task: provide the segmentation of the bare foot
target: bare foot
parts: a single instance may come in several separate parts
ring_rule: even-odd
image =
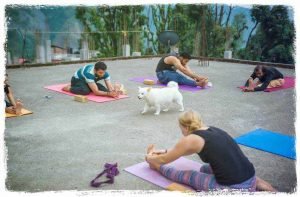
[[[23,105],[20,100],[17,100],[15,109],[16,111],[16,115],[18,116],[22,115],[22,112],[21,112]]]
[[[63,92],[64,91],[70,92],[71,85],[70,84],[62,88]]]
[[[126,95],[127,94],[127,90],[125,89],[123,84],[121,84],[120,91],[121,92],[120,95]]]
[[[258,177],[256,177],[256,190],[259,191],[269,191],[276,192],[278,191],[274,188],[273,188],[271,184],[263,180]]]
[[[206,87],[206,86],[208,82],[207,80],[200,80],[202,81],[197,81],[196,84],[201,87],[203,88]]]
[[[150,168],[155,170],[159,171],[160,167],[160,165],[161,164],[157,163],[156,159],[157,155],[147,155],[146,158],[147,163],[148,163]]]
[[[16,111],[14,106],[9,106],[11,107],[6,107],[5,110],[6,113],[12,114],[16,114]]]
[[[154,144],[150,144],[147,148],[147,154],[151,154],[150,155],[154,152]]]
[[[116,92],[120,91],[121,87],[121,84],[117,82],[114,84],[114,89]]]

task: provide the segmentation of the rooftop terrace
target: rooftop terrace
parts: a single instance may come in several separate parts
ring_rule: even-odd
[[[39,191],[82,190],[96,190],[89,186],[89,182],[100,172],[106,162],[117,162],[121,173],[117,176],[113,185],[106,185],[100,188],[104,190],[161,190],[161,188],[127,173],[123,169],[134,164],[144,161],[145,151],[148,144],[152,143],[161,148],[171,148],[181,136],[177,121],[179,113],[175,107],[168,112],[162,112],[160,116],[154,116],[153,113],[140,114],[144,103],[137,98],[137,88],[142,85],[128,80],[138,76],[154,76],[154,71],[159,58],[110,61],[106,61],[112,80],[122,82],[128,91],[130,98],[112,102],[100,103],[91,102],[85,103],[74,102],[72,97],[47,90],[43,88],[44,86],[68,82],[75,71],[84,64],[64,65],[45,67],[8,69],[9,83],[12,87],[17,98],[21,98],[26,107],[35,113],[17,118],[6,119],[5,140],[8,153],[7,167],[8,171],[6,185],[9,190],[34,192]],[[200,67],[197,60],[191,60],[189,64],[193,70],[209,77],[213,84],[211,89],[195,92],[181,91],[184,98],[185,108],[197,110],[202,116],[206,124],[222,128],[232,136],[237,137],[257,128],[262,128],[290,135],[295,135],[295,93],[293,88],[269,93],[262,92],[244,93],[238,89],[252,73],[254,66],[245,64],[211,61],[209,67]],[[295,161],[251,148],[241,146],[243,151],[254,165],[258,176],[270,182],[274,187],[283,192],[293,192],[296,185],[296,170]],[[279,68],[284,75],[295,76],[295,70]],[[187,158],[197,161],[202,162],[196,154]]]

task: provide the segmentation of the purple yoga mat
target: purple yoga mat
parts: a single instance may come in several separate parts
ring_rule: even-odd
[[[142,83],[143,83],[145,79],[153,80],[157,83],[154,85],[162,86],[166,86],[166,84],[164,84],[158,83],[158,81],[157,77],[153,77],[154,76],[150,77],[137,77],[129,79],[131,81]],[[198,86],[197,87],[193,87],[185,85],[179,85],[179,89],[187,91],[191,91],[193,92],[201,90],[209,89],[211,87],[202,88]]]
[[[159,186],[163,188],[167,188],[170,184],[174,183],[174,182],[168,179],[163,176],[158,172],[150,168],[148,163],[146,162],[142,162],[126,168],[124,170],[134,175],[152,183]],[[197,162],[182,157],[178,159],[169,164],[168,165],[181,170],[194,170],[198,171],[200,170],[201,164]],[[190,186],[184,186],[186,187],[193,190]]]
[[[285,82],[283,86],[280,87],[270,88],[265,89],[264,92],[271,92],[280,90],[284,89],[293,88],[295,85],[295,77],[287,76],[289,77],[284,77]],[[243,89],[246,86],[241,86],[237,88]]]

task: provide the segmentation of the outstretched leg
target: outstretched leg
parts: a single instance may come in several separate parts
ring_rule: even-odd
[[[217,189],[217,188],[221,189],[224,187],[217,183],[214,175],[212,174],[208,174],[192,170],[178,170],[172,167],[170,167],[165,165],[161,165],[159,169],[160,173],[170,180],[190,186],[194,188],[195,190],[200,191],[208,191],[211,189]]]
[[[210,165],[208,164],[203,164],[200,169],[200,172],[208,174],[213,174],[213,171]]]

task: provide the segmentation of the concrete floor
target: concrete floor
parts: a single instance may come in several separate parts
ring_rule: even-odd
[[[175,107],[168,112],[155,117],[152,112],[145,115],[139,114],[145,104],[137,98],[137,90],[140,85],[127,79],[138,76],[153,76],[155,67],[159,58],[147,59],[107,61],[108,70],[112,76],[112,80],[122,82],[128,90],[130,98],[120,100],[116,102],[98,103],[92,102],[84,103],[74,102],[72,97],[47,90],[42,87],[49,85],[68,82],[73,74],[81,65],[61,65],[57,66],[19,69],[8,69],[9,82],[13,89],[17,98],[21,98],[28,109],[32,110],[34,114],[16,118],[6,119],[5,140],[8,155],[7,166],[8,170],[6,184],[8,190],[33,192],[42,191],[77,190],[99,190],[90,187],[89,182],[103,169],[103,165],[107,162],[118,162],[120,173],[115,180],[115,184],[101,187],[102,190],[161,190],[161,188],[140,179],[124,171],[124,168],[143,161],[147,144],[154,143],[160,148],[168,148],[173,146],[181,136],[177,121],[179,113]],[[294,88],[270,93],[259,92],[253,93],[242,93],[236,86],[243,85],[255,66],[231,63],[211,62],[209,67],[201,67],[196,60],[192,60],[189,65],[195,71],[210,77],[213,84],[213,88],[195,93],[182,91],[186,109],[194,109],[200,112],[206,124],[222,128],[234,137],[241,135],[257,128],[262,128],[290,135],[295,135],[295,95]],[[296,170],[295,161],[258,150],[241,146],[243,150],[255,167],[257,175],[271,183],[274,187],[283,192],[293,192],[296,186]],[[278,69],[286,75],[295,75],[295,71],[288,69]],[[201,162],[198,156],[194,155],[187,158]]]

